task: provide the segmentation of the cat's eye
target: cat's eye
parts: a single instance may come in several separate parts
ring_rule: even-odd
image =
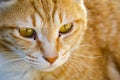
[[[69,30],[70,32],[73,26],[73,24],[71,22],[70,24],[66,24],[61,27],[59,33],[64,34],[69,32]]]
[[[31,37],[29,38],[34,37],[35,33],[35,30],[31,28],[19,28],[19,31],[22,36],[27,37]]]

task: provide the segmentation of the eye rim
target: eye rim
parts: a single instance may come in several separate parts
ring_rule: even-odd
[[[59,33],[62,34],[66,34],[72,31],[73,25],[73,23],[69,23],[71,24],[65,24],[62,26],[61,27],[60,30],[61,28],[66,25],[70,25],[70,27],[67,31],[63,32],[62,31],[61,33],[59,29]]]
[[[33,36],[35,40],[36,36],[36,31],[32,28],[19,28],[18,30],[21,36],[28,38],[33,38]],[[27,35],[23,32],[21,32],[21,29],[32,30],[32,33],[28,35]]]

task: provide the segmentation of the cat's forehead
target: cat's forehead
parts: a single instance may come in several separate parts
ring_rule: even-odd
[[[59,16],[66,16],[66,18],[73,17],[75,18],[81,15],[83,10],[82,10],[83,8],[80,7],[80,4],[76,0],[34,0],[32,1],[31,0],[27,2],[27,1],[22,4],[25,4],[26,7],[28,7],[28,8],[25,9],[29,9],[34,11],[40,15],[41,18],[45,18],[46,19],[46,18],[54,18],[56,13],[58,13]],[[28,5],[30,5],[29,8]],[[31,14],[32,14],[32,11],[31,11]],[[29,2],[29,4],[27,4]],[[24,9],[24,6],[23,9]],[[30,13],[30,12],[28,14]],[[27,4],[27,5],[26,4]],[[25,10],[26,11],[26,10]]]
[[[5,18],[4,18],[1,20],[5,22],[4,19],[9,19],[6,17],[9,17],[10,21],[15,20],[13,21],[17,21],[17,19],[20,19],[25,20],[29,18],[29,17],[33,18],[36,16],[33,16],[37,13],[41,19],[42,21],[46,21],[47,19],[47,21],[53,19],[53,21],[58,21],[58,18],[62,23],[63,19],[65,21],[79,18],[80,16],[81,18],[83,13],[84,15],[82,8],[81,8],[79,3],[76,2],[76,0],[17,0],[14,4],[9,7],[7,7],[5,12],[4,14],[3,12]],[[2,15],[0,15],[0,17],[2,18],[1,16],[4,16]],[[2,11],[4,12],[4,10]]]

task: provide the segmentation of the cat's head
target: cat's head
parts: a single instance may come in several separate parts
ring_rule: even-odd
[[[1,0],[0,3],[0,52],[0,57],[2,57],[0,60],[6,60],[24,58],[23,62],[27,63],[34,68],[38,69],[41,71],[50,71],[55,69],[66,62],[70,56],[71,54],[71,50],[80,43],[83,34],[86,28],[86,11],[83,2],[83,0]],[[5,52],[10,52],[6,54],[9,55],[17,55],[16,57],[12,58],[9,57],[11,56],[5,56],[3,55],[7,53]]]

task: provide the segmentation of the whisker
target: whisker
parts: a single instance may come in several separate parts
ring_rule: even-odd
[[[24,71],[24,69],[28,68],[29,65],[24,61],[21,61],[24,59],[20,58],[22,59],[16,59],[11,62],[11,60],[4,62],[0,63],[0,72],[6,73],[10,74],[9,73],[11,74],[13,72],[23,71],[22,70]],[[16,62],[14,62],[15,60]],[[18,61],[16,61],[16,60],[17,60]],[[4,68],[4,69],[3,70],[3,68]],[[12,72],[11,73],[11,71],[12,71]]]
[[[18,54],[2,54],[2,56],[18,56]]]
[[[76,56],[78,56],[84,58],[94,59],[98,58],[102,58],[103,56],[91,55],[87,55],[89,56],[80,54]]]
[[[85,63],[85,61],[81,60],[81,63],[80,64],[84,66],[93,72],[95,72],[92,67],[93,66],[88,65],[90,64]]]
[[[78,72],[82,72],[81,68],[80,70],[81,66],[81,64],[78,68],[78,64],[80,63],[77,62],[71,61],[67,63],[66,64],[70,65],[68,64],[72,64],[72,66],[70,66],[74,71]]]
[[[14,52],[23,52],[20,50],[16,51],[18,50],[14,51],[0,51],[1,52],[6,53],[8,53],[11,52],[9,53]]]
[[[18,55],[16,54],[1,54],[4,55]]]
[[[24,71],[21,76],[21,78],[24,78],[22,77],[26,75],[24,74],[28,74],[27,73],[31,68],[31,66],[30,66],[25,70]]]
[[[23,73],[28,70],[28,68],[32,67],[25,62],[20,62],[22,63],[17,63],[15,64],[20,66],[15,66],[14,68],[18,70],[19,69],[23,70]]]
[[[14,59],[6,61],[5,62],[1,61],[2,62],[4,63],[2,64],[12,62],[21,61],[25,59],[26,58],[16,58],[18,59]]]
[[[72,48],[70,51],[71,52],[79,48],[86,47],[90,47],[94,48],[94,46],[87,44],[89,45],[80,45]]]
[[[84,63],[86,62],[82,60],[80,61],[79,62],[74,59],[70,59],[71,61],[72,62],[77,64],[77,67],[79,63],[82,67],[83,66],[88,69],[92,71],[92,72],[96,72],[92,69],[92,67],[86,63]],[[79,70],[79,69],[78,68],[78,70]]]
[[[20,53],[24,53],[20,51],[13,52],[7,51],[0,51],[0,55],[2,52],[2,56],[4,54],[10,54],[13,53],[11,54]]]
[[[0,51],[0,56],[23,56],[24,57],[26,53],[21,51],[16,51],[12,52],[6,51]]]

